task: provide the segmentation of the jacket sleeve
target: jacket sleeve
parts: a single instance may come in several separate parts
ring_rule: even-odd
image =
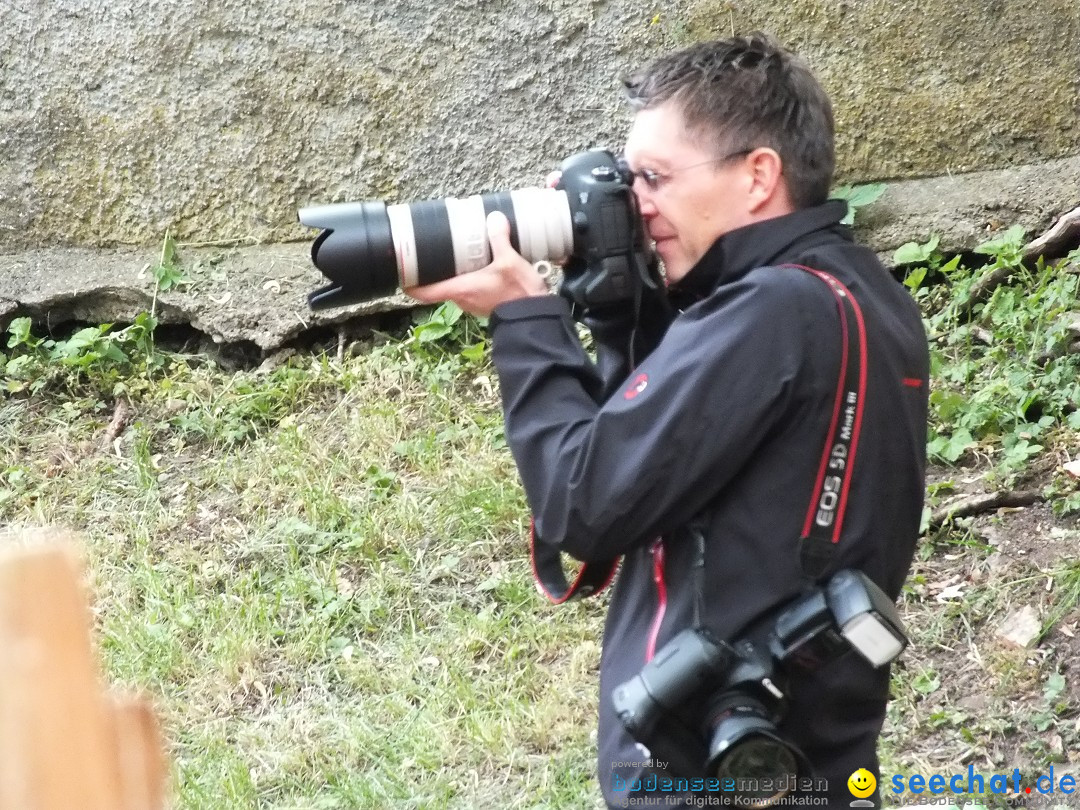
[[[790,405],[806,342],[792,286],[756,284],[749,278],[725,288],[677,317],[658,346],[604,402],[593,397],[599,383],[597,372],[576,337],[566,304],[558,299],[524,299],[499,306],[492,319],[493,355],[500,380],[508,442],[518,467],[540,538],[582,561],[608,560],[689,520],[709,502],[739,470]]]

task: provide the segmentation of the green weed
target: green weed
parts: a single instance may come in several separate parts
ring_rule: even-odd
[[[929,398],[933,415],[928,451],[933,460],[952,465],[972,453],[992,459],[1002,480],[1014,479],[1042,451],[1057,429],[1074,429],[1076,406],[1080,399],[1080,356],[1068,349],[1074,325],[1071,315],[1080,286],[1080,276],[1065,271],[1070,260],[1029,268],[1022,260],[1023,230],[1014,228],[977,248],[976,252],[991,257],[991,263],[975,268],[962,267],[957,256],[946,263],[938,253],[936,237],[923,244],[911,243],[900,248],[894,257],[898,264],[918,263],[909,267],[905,282],[924,306],[931,345],[931,361],[934,384]],[[996,286],[986,300],[969,305],[976,282],[1007,269],[1010,282]],[[946,282],[933,287],[923,285],[929,275],[937,274]]]
[[[176,244],[168,230],[163,239],[162,246],[158,261],[151,269],[151,273],[155,281],[155,304],[157,293],[190,284],[190,280],[179,263]]]
[[[64,340],[34,336],[30,318],[15,318],[8,327],[7,354],[0,354],[0,387],[9,394],[24,392],[35,394],[52,385],[86,383],[99,392],[124,392],[132,375],[154,371],[165,359],[153,350],[153,332],[158,323],[148,313],[141,313],[130,326],[114,331],[111,324],[84,327]]]
[[[887,184],[881,183],[872,183],[874,184],[848,185],[836,187],[830,194],[831,199],[844,200],[847,204],[847,212],[845,217],[841,220],[842,224],[853,225],[858,209],[868,205],[880,198],[887,188]]]
[[[478,319],[464,313],[455,303],[447,301],[428,312],[419,311],[414,317],[415,325],[411,332],[410,341],[426,351],[431,352],[437,344],[456,348],[460,357],[472,363],[479,363],[483,361],[489,348],[489,342],[484,331],[488,319]]]

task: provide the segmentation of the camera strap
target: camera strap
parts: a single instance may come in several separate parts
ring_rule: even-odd
[[[837,304],[841,331],[841,360],[831,418],[800,540],[799,555],[804,576],[815,582],[829,571],[839,541],[851,483],[851,474],[862,424],[867,372],[865,325],[860,307],[848,288],[831,274],[802,265],[784,264],[777,267],[798,269],[817,278],[827,285]],[[553,603],[561,604],[574,597],[587,597],[602,591],[613,579],[618,567],[619,559],[582,564],[572,582],[568,584],[558,547],[544,543],[538,536],[533,522],[530,533],[530,553],[533,572],[539,590]],[[697,557],[693,586],[696,592],[695,612],[700,614],[704,587],[704,527],[700,516],[692,522]]]
[[[538,537],[533,519],[530,526],[530,555],[534,579],[539,590],[554,604],[562,604],[574,597],[584,598],[594,595],[604,589],[613,579],[618,567],[618,558],[607,561],[581,564],[573,582],[568,584],[564,573],[561,553],[556,547],[546,544]]]
[[[832,275],[803,265],[786,264],[779,267],[798,269],[816,277],[828,286],[837,304],[841,331],[841,357],[838,381],[831,418],[800,540],[800,560],[804,576],[815,582],[829,570],[840,538],[851,482],[851,474],[862,424],[867,375],[866,332],[861,308],[848,288]]]

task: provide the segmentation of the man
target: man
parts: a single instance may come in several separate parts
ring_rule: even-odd
[[[543,541],[587,562],[624,555],[606,621],[601,665],[599,779],[609,805],[622,805],[634,780],[656,772],[615,715],[610,694],[680,631],[695,625],[693,571],[698,555],[685,527],[701,523],[705,542],[701,623],[720,639],[735,639],[807,589],[798,551],[837,400],[838,377],[846,347],[838,298],[827,284],[794,264],[829,273],[843,284],[862,310],[867,367],[858,458],[853,460],[842,534],[824,575],[856,567],[897,598],[911,561],[922,509],[928,364],[927,347],[919,311],[905,291],[841,223],[845,203],[827,200],[834,167],[831,103],[804,63],[763,34],[695,45],[659,59],[625,83],[636,112],[625,148],[642,217],[663,263],[674,316],[650,307],[640,330],[620,314],[604,313],[593,322],[601,368],[618,370],[602,378],[578,341],[565,300],[548,294],[544,281],[509,245],[507,222],[495,213],[488,221],[494,261],[480,271],[409,292],[424,301],[455,300],[465,311],[492,315],[493,357],[499,374],[509,442]],[[878,775],[876,743],[885,714],[889,675],[850,655],[790,684],[790,705],[778,730],[806,754],[834,806],[849,806],[848,777],[861,768]],[[687,795],[636,794],[659,806],[676,807]]]

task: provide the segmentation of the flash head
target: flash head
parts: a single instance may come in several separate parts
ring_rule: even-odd
[[[893,601],[863,572],[846,568],[833,576],[825,586],[827,601],[837,626],[852,648],[874,667],[881,667],[897,658],[908,643],[901,619]]]

